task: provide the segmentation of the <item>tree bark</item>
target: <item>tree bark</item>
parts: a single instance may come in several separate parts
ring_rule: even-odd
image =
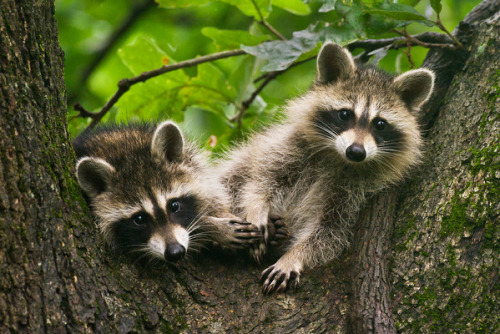
[[[58,43],[53,1],[2,0],[0,18],[0,249],[0,332],[190,332],[359,333],[397,330],[404,333],[423,332],[495,332],[498,325],[498,205],[499,154],[498,77],[498,24],[492,21],[466,27],[470,38],[465,40],[464,66],[448,65],[457,54],[440,55],[433,68],[455,74],[451,88],[439,96],[439,109],[432,101],[430,110],[440,110],[429,117],[428,146],[425,162],[405,186],[374,198],[358,224],[352,248],[344,257],[328,265],[305,272],[299,290],[282,295],[262,296],[257,280],[264,266],[255,265],[246,254],[208,251],[176,266],[163,263],[142,267],[114,257],[104,245],[86,207],[73,176],[74,157],[66,128],[65,90],[63,80],[63,55]]]
[[[392,314],[396,305],[390,302],[390,258],[403,256],[396,251],[391,252],[395,217],[397,227],[409,217],[401,216],[399,207],[404,204],[409,193],[414,194],[415,189],[408,190],[408,184],[399,189],[391,189],[373,198],[360,217],[357,225],[352,252],[351,270],[352,276],[352,294],[348,328],[355,333],[396,333],[400,326],[394,322]],[[470,54],[485,46],[479,42],[486,34],[493,64],[499,59],[495,55],[495,40],[498,41],[498,31],[490,27],[496,26],[500,4],[498,0],[482,2],[464,19],[453,33],[464,44],[464,48],[458,50],[436,49],[429,51],[423,66],[432,69],[436,75],[435,91],[431,100],[427,103],[422,120],[422,128],[427,131],[433,127],[443,106],[443,96],[447,95],[444,101],[458,100],[459,96],[454,91],[447,92],[456,74],[463,72],[464,63],[470,60]],[[493,136],[498,136],[498,127],[486,130]],[[398,300],[403,296],[401,291],[392,289],[392,295],[396,295]],[[431,144],[435,143],[431,133],[425,133]],[[487,23],[479,28],[479,23],[488,18],[493,18]],[[426,167],[420,169],[423,177],[428,177]],[[473,88],[475,84],[474,80],[463,82]],[[434,161],[435,156],[426,155],[428,161]],[[486,110],[478,109],[476,113],[486,113]],[[471,117],[469,112],[465,117]],[[396,234],[401,232],[396,228]],[[451,126],[445,123],[444,127]],[[417,313],[424,312],[420,309]],[[452,118],[452,122],[458,121]]]

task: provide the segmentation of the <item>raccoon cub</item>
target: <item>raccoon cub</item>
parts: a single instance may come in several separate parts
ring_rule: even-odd
[[[88,199],[105,238],[112,247],[123,253],[131,253],[139,258],[146,257],[155,257],[172,261],[176,261],[184,257],[188,249],[212,241],[234,248],[245,247],[261,239],[262,235],[259,228],[231,214],[227,208],[227,200],[224,188],[210,175],[206,158],[189,143],[185,141],[178,126],[168,121],[157,125],[144,125],[105,127],[83,134],[74,141],[74,148],[79,159],[77,165],[77,179]]]
[[[351,54],[339,45],[327,42],[318,55],[316,83],[305,95],[289,102],[285,120],[252,137],[248,142],[228,153],[228,159],[221,164],[219,177],[231,195],[233,213],[265,228],[269,214],[281,216],[287,225],[291,238],[291,245],[284,255],[262,273],[263,291],[269,293],[297,287],[301,270],[324,263],[338,256],[347,245],[352,225],[367,194],[381,189],[402,179],[409,167],[417,163],[421,155],[420,149],[422,141],[417,122],[417,115],[422,104],[427,101],[433,89],[434,76],[431,71],[424,69],[413,70],[394,77],[373,68],[356,65]],[[253,251],[257,261],[267,248],[263,240]]]

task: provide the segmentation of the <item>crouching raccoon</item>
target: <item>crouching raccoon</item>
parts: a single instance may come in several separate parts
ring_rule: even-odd
[[[227,200],[224,190],[216,181],[210,172],[206,157],[191,144],[186,142],[178,126],[171,122],[167,121],[157,125],[140,125],[105,127],[92,131],[85,132],[74,141],[74,148],[78,158],[76,169],[77,179],[90,204],[106,241],[117,251],[134,255],[139,258],[151,256],[172,261],[176,261],[184,257],[188,249],[200,247],[209,242],[216,242],[229,248],[243,248],[261,240],[262,234],[258,227],[231,214],[227,208]]]
[[[318,55],[316,83],[306,94],[289,102],[284,120],[251,137],[248,142],[229,152],[226,160],[220,166],[220,179],[231,195],[231,205],[233,212],[260,226],[266,226],[269,214],[282,216],[290,231],[291,244],[283,256],[262,273],[263,289],[265,293],[295,288],[298,284],[301,271],[327,262],[337,257],[348,244],[352,225],[365,201],[366,195],[382,189],[402,179],[412,165],[420,161],[422,140],[417,121],[420,108],[433,92],[434,73],[425,69],[413,70],[394,77],[376,69],[356,64],[351,54],[339,45],[327,42]],[[266,250],[267,244],[263,242],[252,250],[258,260]]]

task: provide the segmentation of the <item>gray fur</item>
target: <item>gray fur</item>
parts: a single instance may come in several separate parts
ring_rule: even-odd
[[[230,248],[238,248],[247,247],[263,236],[256,227],[230,213],[228,207],[229,202],[224,189],[209,171],[207,157],[190,143],[185,141],[177,125],[168,121],[158,125],[136,125],[103,127],[83,134],[74,141],[74,147],[79,160],[77,166],[77,177],[82,189],[87,196],[105,239],[114,248],[134,256],[150,255],[161,258],[180,259],[188,249],[200,247],[213,241]],[[175,212],[173,202],[180,202],[180,209]]]
[[[348,245],[352,226],[367,195],[401,180],[411,166],[418,162],[421,154],[421,137],[415,114],[432,91],[433,73],[427,70],[419,70],[395,78],[376,69],[356,66],[348,51],[332,43],[327,43],[320,52],[318,59],[318,75],[315,85],[303,96],[289,102],[286,119],[251,137],[249,141],[228,152],[226,159],[220,163],[219,178],[230,194],[232,212],[265,229],[269,214],[281,216],[287,224],[292,238],[290,246],[277,263],[263,272],[264,292],[281,291],[298,286],[300,271],[333,260]],[[347,148],[354,143],[366,150],[366,158],[359,162],[353,162],[346,157]],[[352,113],[352,123],[345,125],[346,129],[336,130],[330,122],[341,122],[336,118],[344,108]],[[263,242],[252,251],[258,260],[266,250],[267,244]],[[380,132],[374,128],[374,124],[382,119],[389,125]],[[411,87],[413,94],[400,94]]]

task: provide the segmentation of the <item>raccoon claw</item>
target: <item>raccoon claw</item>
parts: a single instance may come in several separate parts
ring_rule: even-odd
[[[255,243],[253,249],[251,249],[251,254],[254,258],[256,262],[260,264],[261,260],[267,249],[267,248],[266,244],[262,242],[262,238],[260,243]]]
[[[263,284],[262,289],[263,294],[266,295],[276,292],[283,292],[287,290],[292,290],[297,288],[299,282],[299,278],[300,274],[296,271],[291,271],[287,272],[280,269],[273,265],[264,271],[261,276],[260,282]]]

